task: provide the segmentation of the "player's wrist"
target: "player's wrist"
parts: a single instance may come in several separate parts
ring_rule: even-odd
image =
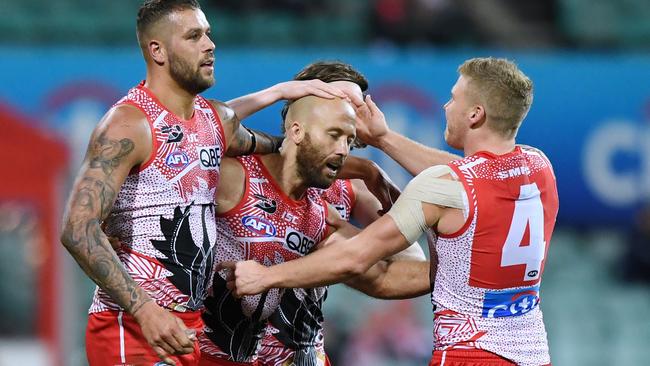
[[[137,306],[137,305],[128,310],[129,312],[139,324],[145,319],[146,319],[153,309],[153,307],[159,306],[154,302],[152,298],[148,298]]]
[[[285,89],[287,86],[287,82],[283,82],[274,85],[267,89],[266,88],[266,92],[267,96],[272,103],[274,103],[278,101],[287,99],[286,95],[285,94]]]
[[[262,278],[261,285],[264,291],[270,290],[272,288],[284,288],[283,284],[284,284],[283,272],[279,269],[280,265],[276,265],[268,267],[264,267],[264,272]]]
[[[379,136],[377,136],[376,140],[375,138],[377,145],[372,145],[380,150],[384,151],[384,149],[389,149],[394,143],[396,136],[397,138],[397,132],[396,134],[394,130],[388,129],[386,132]]]

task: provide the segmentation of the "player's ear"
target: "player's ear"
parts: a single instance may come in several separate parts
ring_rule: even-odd
[[[300,144],[304,138],[306,132],[303,125],[299,122],[295,120],[294,120],[290,122],[289,127],[287,130],[287,132],[286,136],[292,140],[296,145]]]
[[[478,104],[477,104],[470,110],[469,115],[470,128],[474,128],[472,129],[478,128],[483,124],[486,119],[486,116],[485,109],[482,105]]]
[[[154,40],[150,40],[147,45],[147,50],[150,56],[155,63],[162,66],[165,62],[167,57],[165,48],[160,41]]]

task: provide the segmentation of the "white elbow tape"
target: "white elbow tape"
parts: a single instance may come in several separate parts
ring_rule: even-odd
[[[407,260],[416,261],[426,261],[427,258],[420,244],[416,240],[407,248],[387,258],[388,260],[395,261]]]
[[[465,206],[463,198],[464,196],[464,189],[461,182],[440,177],[453,173],[451,169],[445,165],[439,165],[428,168],[412,179],[388,213],[393,219],[404,237],[411,243],[417,240],[423,232],[428,229],[422,207],[422,202],[433,204],[444,207],[456,208],[463,210]]]

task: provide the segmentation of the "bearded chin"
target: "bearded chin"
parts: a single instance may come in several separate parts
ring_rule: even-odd
[[[316,165],[316,162],[322,161],[323,158],[316,148],[312,144],[309,135],[306,135],[303,143],[298,146],[296,159],[298,176],[303,179],[307,187],[314,187],[324,189],[329,188],[334,181],[325,176],[322,172],[322,166]]]
[[[170,56],[170,75],[174,81],[189,93],[197,95],[206,90],[214,84],[214,78],[202,78],[200,74],[199,70],[194,69],[185,61],[175,56]]]

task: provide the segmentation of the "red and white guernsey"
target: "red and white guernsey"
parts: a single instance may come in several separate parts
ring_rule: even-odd
[[[268,266],[303,257],[324,238],[327,230],[326,219],[327,209],[318,189],[309,188],[299,201],[291,199],[278,186],[258,156],[247,156],[236,159],[243,165],[245,173],[245,190],[241,201],[232,209],[217,217],[217,235],[216,262],[252,260]],[[226,287],[225,271],[215,273],[212,292],[206,300],[206,311],[203,316],[206,326],[206,333],[199,338],[202,354],[238,362],[252,362],[255,358],[267,319],[279,306],[284,290],[272,289],[260,295],[235,299]]]
[[[318,287],[309,289],[290,289],[286,291],[277,310],[269,317],[268,322],[258,355],[259,366],[279,366],[291,363],[297,366],[320,366],[325,365],[325,353],[324,346],[322,305],[327,295],[327,287]],[[329,188],[321,191],[322,198],[336,210],[345,221],[349,220],[355,201],[355,197],[350,180],[336,180]]]
[[[537,149],[519,145],[513,152],[498,156],[484,151],[449,164],[463,185],[467,194],[466,210],[467,220],[459,231],[451,235],[439,235],[436,246],[439,263],[432,298],[434,306],[434,350],[477,348],[490,351],[521,365],[542,365],[550,362],[546,333],[539,304],[541,277],[558,210],[558,197],[555,177],[549,160]]]
[[[223,128],[217,114],[208,101],[198,95],[195,100],[193,117],[187,121],[179,118],[165,108],[145,86],[144,82],[129,91],[128,95],[119,101],[116,106],[126,104],[134,106],[145,114],[149,122],[153,139],[151,158],[137,170],[132,171],[120,189],[115,203],[105,222],[105,233],[120,240],[123,247],[117,252],[129,275],[160,305],[177,311],[196,310],[201,308],[210,285],[214,257],[212,252],[216,239],[216,228],[214,214],[214,199],[220,176],[219,171],[221,159],[226,148]],[[97,287],[90,312],[121,309],[104,290]]]

